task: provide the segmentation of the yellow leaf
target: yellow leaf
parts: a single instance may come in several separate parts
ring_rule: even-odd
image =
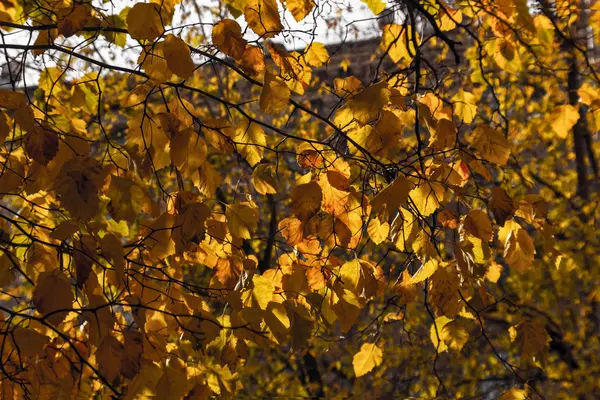
[[[429,292],[431,304],[438,314],[442,314],[451,319],[455,318],[460,310],[461,304],[461,298],[458,292],[460,282],[460,278],[455,268],[451,266],[445,266],[440,265],[437,270],[430,279],[430,287]]]
[[[441,332],[444,326],[453,320],[443,315],[436,318],[430,329],[430,338],[434,347],[438,353],[446,351],[448,347],[442,339],[441,341]],[[437,339],[439,335],[439,340]]]
[[[204,140],[199,136],[197,132],[190,128],[184,130],[174,132],[171,138],[170,145],[170,154],[172,163],[177,167],[185,178],[191,178],[206,161],[208,150],[207,146]]]
[[[453,98],[454,104],[454,109],[457,115],[463,122],[467,123],[471,123],[474,119],[477,113],[477,100],[476,96],[469,92],[467,92],[461,89]]]
[[[292,217],[288,217],[279,222],[278,227],[282,235],[286,240],[288,244],[294,246],[298,244],[302,241],[304,237],[302,221],[296,218]]]
[[[50,323],[57,325],[61,323],[67,315],[69,311],[58,311],[61,310],[67,310],[71,309],[74,298],[70,284],[67,280],[66,276],[59,270],[40,272],[33,294],[33,301],[36,308]]]
[[[251,166],[254,166],[262,160],[263,156],[266,143],[266,137],[264,131],[258,124],[244,120],[236,129],[234,139],[237,151],[246,159]]]
[[[195,67],[190,55],[190,51],[186,43],[178,37],[173,35],[168,35],[164,42],[163,53],[170,71],[171,71],[183,79],[188,79],[193,74]]]
[[[512,388],[502,393],[498,399],[499,400],[529,400],[528,391],[524,389]]]
[[[565,139],[575,124],[576,124],[580,117],[580,115],[576,107],[569,105],[556,106],[550,115],[550,119],[552,127],[554,131],[560,138]]]
[[[90,157],[81,157],[77,156],[64,163],[60,171],[60,174],[56,182],[55,190],[60,200],[62,206],[76,219],[84,221],[91,219],[97,212],[100,204],[98,194],[98,190],[102,187],[105,175],[105,172],[100,164],[94,159]]]
[[[244,51],[243,55],[239,61],[240,68],[246,73],[253,76],[259,74],[263,72],[265,68],[264,53],[261,48],[255,46],[247,45]]]
[[[362,88],[362,84],[360,80],[353,76],[345,78],[334,78],[334,84],[336,93],[342,96],[347,96],[345,95],[353,94],[358,91]]]
[[[385,1],[379,0],[362,0],[368,7],[373,13],[374,15],[378,15],[379,14],[385,9],[386,5]]]
[[[533,361],[539,361],[544,358],[546,352],[550,342],[550,338],[546,329],[543,323],[537,319],[533,319],[527,318],[515,328],[516,333],[515,342],[520,350],[522,359],[528,362]]]
[[[320,210],[323,196],[322,190],[318,183],[314,181],[296,186],[292,192],[290,206],[293,212],[300,220],[305,221],[309,220],[310,218]]]
[[[367,230],[372,241],[377,245],[387,239],[389,233],[390,227],[388,222],[381,223],[378,218],[373,218],[369,223]]]
[[[494,215],[496,221],[499,225],[503,226],[507,220],[512,218],[516,210],[515,206],[512,200],[505,191],[501,187],[495,186],[492,190],[492,195],[488,205],[490,210]]]
[[[17,327],[12,333],[12,337],[20,356],[31,357],[42,356],[44,353],[44,347],[50,343],[50,338],[32,329]]]
[[[336,294],[331,295],[338,300],[330,307],[335,313],[339,320],[340,324],[340,329],[345,333],[349,331],[353,327],[359,316],[362,306],[360,301],[356,294],[349,290],[344,288],[341,292],[341,297]]]
[[[164,30],[163,22],[161,20],[159,5],[151,3],[137,3],[132,7],[127,16],[127,22],[129,34],[135,39],[152,41],[159,36],[163,34]]]
[[[421,265],[418,271],[414,274],[408,284],[413,284],[421,282],[433,275],[437,270],[439,265],[438,261],[434,259],[430,259]]]
[[[263,38],[270,38],[276,36],[283,28],[279,14],[276,0],[247,0],[244,10],[244,15],[249,27],[258,35]]]
[[[247,41],[243,39],[241,27],[235,20],[229,19],[224,19],[215,25],[212,32],[212,42],[221,52],[237,60],[242,59],[246,49]]]
[[[297,22],[299,22],[302,20],[311,12],[315,5],[315,2],[312,0],[285,0],[285,5],[292,15]]]
[[[476,127],[472,140],[472,145],[478,152],[483,159],[501,165],[506,165],[510,156],[511,147],[507,139],[501,133],[487,125],[483,124]]]
[[[5,252],[0,258],[0,288],[7,288],[16,278],[15,271],[13,271],[15,264],[18,265],[18,261],[15,260]]]
[[[327,50],[323,44],[318,42],[312,42],[304,54],[304,58],[307,64],[313,67],[320,67],[328,62],[329,58],[329,55]]]
[[[258,221],[258,213],[256,208],[251,206],[247,203],[227,205],[226,210],[227,223],[230,233],[234,236],[241,239],[251,239],[252,233],[256,230]]]
[[[578,93],[582,103],[588,106],[590,106],[596,101],[600,99],[600,88],[592,87],[589,83],[585,82],[581,86],[578,90]]]
[[[507,264],[511,267],[516,269],[520,273],[525,273],[529,268],[533,262],[535,253],[536,253],[533,241],[525,229],[518,229],[518,230],[510,232],[505,243],[504,258]]]
[[[258,164],[254,169],[252,176],[252,183],[258,193],[265,195],[268,194],[275,194],[277,191],[277,183],[273,166],[266,164]]]
[[[495,262],[491,262],[486,273],[485,278],[491,282],[496,283],[499,279],[501,275],[502,269],[502,265],[498,264]]]
[[[333,170],[334,171],[329,171],[325,174],[321,174],[319,178],[318,183],[321,188],[322,194],[322,202],[321,207],[326,212],[333,215],[337,215],[345,211],[344,207],[348,201],[350,193],[347,191],[349,188],[348,179],[337,171]]]
[[[120,372],[126,379],[134,379],[140,372],[142,363],[143,347],[143,337],[141,332],[131,331],[128,330],[123,333],[125,341],[124,350],[120,367]]]
[[[376,118],[381,111],[384,105],[389,103],[391,92],[385,80],[374,85],[368,87],[353,96],[352,99],[337,112],[334,121],[338,127],[342,129],[346,128],[353,120],[357,121],[360,125],[365,125]]]
[[[163,51],[165,42],[160,42],[152,46],[144,48],[137,61],[140,66],[150,77],[155,84],[161,84],[169,80],[172,76],[172,72],[169,68]],[[144,124],[150,124],[149,122]]]
[[[353,360],[353,365],[355,374],[358,378],[366,374],[382,363],[383,359],[383,352],[376,344],[372,343],[366,343],[361,346],[360,351],[354,355]]]
[[[437,150],[445,150],[454,148],[456,144],[458,136],[458,131],[454,123],[450,119],[442,118],[437,121],[436,127],[430,127],[432,134],[430,141],[430,146]]]
[[[392,183],[387,186],[372,199],[371,202],[372,210],[377,214],[384,212],[391,216],[408,198],[409,193],[413,184],[400,174]]]
[[[263,310],[267,308],[268,303],[272,300],[273,296],[274,288],[272,282],[267,278],[257,274],[255,274],[252,279],[253,285],[252,291],[252,295],[259,307]]]
[[[90,8],[83,5],[76,5],[72,7],[65,7],[58,10],[57,15],[57,21],[58,33],[64,35],[65,38],[69,37],[80,31],[85,26],[88,19],[91,15]]]
[[[59,144],[58,135],[55,133],[38,126],[34,129],[29,131],[25,136],[24,144],[28,157],[40,164],[45,166],[57,155]]]
[[[382,41],[380,42],[379,49],[390,57],[393,62],[398,63],[404,60],[410,60],[416,55],[416,50],[412,38],[412,32],[410,29],[397,24],[388,24],[383,27],[382,37]],[[419,37],[416,35],[416,42],[419,43]]]
[[[493,231],[491,222],[488,217],[487,213],[481,210],[472,210],[468,212],[468,213],[463,222],[464,227],[467,232],[472,235],[481,239],[486,242],[492,241],[493,235]]]
[[[447,346],[449,348],[458,352],[459,352],[467,342],[469,338],[469,334],[466,329],[462,326],[458,320],[454,320],[444,325],[440,333],[439,331],[440,338]]]
[[[129,178],[122,178],[117,176],[111,175],[111,180],[107,196],[110,200],[107,208],[114,220],[121,221],[126,221],[132,224],[142,211],[146,213],[151,213],[152,209],[151,201],[149,196],[142,186],[137,182]]]
[[[432,214],[440,207],[441,203],[444,198],[445,190],[444,186],[436,182],[426,182],[410,191],[409,196],[414,203],[421,216],[426,217]]]
[[[96,352],[96,359],[99,369],[103,376],[108,382],[112,382],[119,376],[123,354],[123,346],[113,335],[107,335],[98,348]]]
[[[281,78],[266,71],[265,75],[265,79],[259,101],[259,104],[262,111],[268,114],[276,116],[286,109],[288,105],[290,97],[290,90],[285,82]]]
[[[10,91],[5,89],[0,89],[0,107],[7,108],[7,109],[14,110],[21,107],[26,106],[28,102],[25,94],[21,92]]]
[[[123,246],[121,241],[113,234],[108,233],[104,236],[101,241],[101,249],[103,254],[106,258],[111,259],[114,266],[117,279],[118,283],[122,281],[124,277],[125,261],[125,254]]]

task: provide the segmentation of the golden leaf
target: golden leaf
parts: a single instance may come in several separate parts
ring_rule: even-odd
[[[68,310],[72,308],[74,297],[72,292],[71,285],[64,274],[58,270],[44,272],[40,273],[33,292],[33,301],[36,308],[48,321],[54,325],[60,324],[68,314]]]
[[[249,27],[259,36],[265,38],[271,38],[278,34],[283,28],[281,23],[276,0],[247,0],[244,10],[244,15]]]
[[[252,183],[258,193],[265,195],[268,194],[273,194],[277,193],[277,182],[273,166],[266,164],[259,164],[253,169],[252,179]]]
[[[163,21],[161,19],[159,5],[151,3],[136,3],[129,11],[127,18],[127,22],[129,34],[135,39],[152,41],[164,33]]]
[[[438,261],[434,259],[430,259],[421,265],[418,271],[414,274],[408,284],[413,284],[421,282],[430,277],[437,271],[439,265]]]
[[[549,116],[551,121],[552,128],[557,135],[562,139],[566,138],[579,119],[580,115],[576,107],[569,104],[555,107]]]
[[[299,22],[305,18],[312,10],[315,6],[315,2],[312,0],[285,0],[285,5],[292,15],[297,22]]]
[[[57,13],[57,21],[58,33],[64,35],[65,38],[72,36],[84,28],[88,20],[91,16],[91,9],[85,5],[75,5],[72,7],[67,7],[59,9]]]
[[[55,157],[58,151],[59,142],[57,133],[44,129],[41,127],[37,126],[36,129],[30,130],[25,137],[25,149],[29,157],[38,163],[45,166]]]
[[[77,156],[64,163],[60,171],[60,174],[57,180],[55,189],[63,207],[76,219],[85,221],[90,219],[95,215],[98,210],[99,204],[98,191],[102,186],[105,176],[105,172],[97,161],[90,157],[77,157]]]
[[[168,35],[164,42],[163,49],[163,53],[167,63],[169,70],[183,79],[187,79],[192,76],[195,69],[195,66],[191,58],[189,49],[186,43],[178,37],[173,35]]]
[[[237,60],[241,60],[244,56],[246,49],[247,41],[243,39],[241,27],[235,20],[229,19],[224,19],[215,25],[212,31],[212,42],[221,52]]]
[[[386,4],[384,1],[380,0],[362,0],[368,7],[373,13],[375,15],[377,15],[381,13],[385,8]]]
[[[472,210],[468,212],[468,213],[463,222],[463,226],[468,233],[486,242],[492,241],[493,236],[493,231],[491,222],[488,217],[487,213],[481,210]]]
[[[360,351],[354,355],[353,360],[353,366],[355,374],[358,378],[366,374],[382,363],[383,359],[383,352],[376,344],[372,343],[366,343],[361,346]]]
[[[491,199],[489,202],[489,208],[492,212],[498,225],[503,226],[507,220],[512,218],[516,210],[514,204],[512,200],[505,191],[501,187],[495,186],[492,190],[492,194]]]
[[[308,183],[296,186],[292,192],[290,206],[294,214],[302,221],[307,221],[320,210],[323,194],[321,187],[317,182],[312,181]]]
[[[503,166],[507,164],[511,151],[511,147],[508,141],[501,133],[487,125],[482,124],[476,127],[472,140],[472,144],[483,159]]]
[[[373,242],[373,243],[377,245],[381,243],[387,239],[390,230],[390,226],[388,222],[381,223],[378,218],[373,218],[369,223],[367,229],[369,236]]]
[[[121,363],[123,358],[123,351],[124,347],[113,335],[106,335],[96,352],[96,360],[98,364],[100,372],[107,381],[112,383],[120,374]]]
[[[259,101],[259,104],[262,111],[268,114],[276,116],[286,109],[288,105],[290,97],[290,90],[285,82],[280,78],[266,71],[265,75],[265,79]]]
[[[316,67],[320,67],[325,64],[329,61],[329,55],[327,50],[323,44],[318,42],[312,42],[308,48],[305,52],[303,56],[309,66]]]
[[[251,239],[252,233],[256,230],[258,222],[258,212],[255,206],[253,206],[247,203],[237,204],[227,205],[226,208],[227,223],[230,233],[234,236],[241,239]]]

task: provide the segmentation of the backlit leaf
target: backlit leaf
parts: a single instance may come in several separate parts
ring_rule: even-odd
[[[372,343],[366,343],[361,346],[360,351],[354,355],[353,360],[353,365],[355,374],[358,378],[366,374],[375,368],[375,367],[380,365],[383,360],[383,352],[376,344]]]

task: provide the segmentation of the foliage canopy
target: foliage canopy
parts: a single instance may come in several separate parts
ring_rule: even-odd
[[[569,0],[402,0],[341,3],[317,0],[225,0],[205,5],[195,0],[108,1],[94,0],[3,0],[0,4],[0,46],[4,63],[0,99],[0,387],[5,398],[221,398],[264,396],[470,398],[587,398],[600,389],[599,222],[597,132],[600,128],[600,81],[597,71],[600,19],[600,2]]]

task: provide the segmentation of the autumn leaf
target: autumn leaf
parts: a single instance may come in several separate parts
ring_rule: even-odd
[[[27,133],[25,137],[25,149],[29,157],[40,164],[46,166],[56,155],[58,151],[58,137],[55,133],[39,127]]]
[[[560,138],[565,139],[568,135],[575,124],[576,124],[580,117],[579,113],[575,107],[571,105],[563,105],[555,108],[550,115],[551,125],[553,130]]]
[[[323,197],[323,193],[319,184],[312,180],[311,182],[297,186],[292,192],[291,199],[291,207],[295,215],[301,220],[305,221],[309,219],[320,210]]]
[[[66,38],[74,35],[84,28],[88,20],[91,16],[90,8],[85,5],[76,5],[73,7],[66,7],[60,9],[57,16],[58,22],[57,24],[58,28],[58,33],[63,35]]]
[[[354,355],[353,360],[353,365],[355,374],[358,378],[366,374],[382,363],[383,359],[383,352],[376,344],[372,343],[366,343],[361,346],[360,351]]]
[[[36,308],[48,321],[54,325],[59,325],[66,317],[70,308],[71,310],[74,297],[71,289],[71,285],[67,280],[66,276],[58,270],[42,272],[38,277],[32,298]]]
[[[543,323],[538,320],[532,319],[526,319],[515,327],[513,327],[514,331],[512,331],[511,336],[514,335],[513,340],[520,350],[522,359],[527,362],[534,360],[538,362],[544,358],[546,354],[550,340],[550,338]]]
[[[487,125],[482,124],[476,128],[472,140],[472,145],[478,152],[483,159],[501,165],[506,165],[510,156],[511,151],[511,147],[507,139],[497,130]]]
[[[286,109],[290,98],[290,91],[287,85],[282,79],[267,72],[266,71],[264,85],[260,97],[259,103],[261,110],[267,114],[273,115],[277,115]]]
[[[494,215],[494,217],[499,226],[503,226],[507,220],[512,218],[516,210],[516,209],[512,200],[508,195],[505,190],[497,186],[492,189],[492,196],[489,205],[490,210]]]
[[[88,157],[74,157],[65,163],[62,167],[59,176],[57,180],[55,189],[63,207],[76,219],[85,221],[90,219],[97,213],[99,206],[98,192],[104,181],[105,173],[100,164],[92,158]]]
[[[168,68],[182,79],[188,79],[193,73],[195,69],[195,66],[191,58],[189,49],[186,43],[175,35],[167,35],[164,42],[163,54],[166,59]]]
[[[315,6],[315,2],[312,0],[285,0],[285,6],[290,12],[296,21],[299,22],[305,18],[312,10]]]
[[[112,383],[120,375],[121,363],[123,359],[123,345],[113,335],[107,335],[98,348],[96,359],[101,372],[107,381]]]
[[[134,39],[152,41],[164,33],[164,26],[162,21],[158,4],[150,3],[136,3],[129,11],[127,18],[127,22],[129,33]]]
[[[315,67],[320,67],[328,62],[329,58],[329,54],[327,50],[323,44],[318,42],[312,42],[306,51],[304,57],[308,65]]]
[[[265,38],[271,38],[278,34],[283,28],[281,23],[276,0],[248,0],[245,5],[244,14],[246,20],[250,28],[258,35]]]
[[[229,231],[236,237],[243,239],[251,239],[251,235],[256,229],[258,221],[258,214],[256,208],[251,205],[246,203],[247,204],[238,204],[228,205],[226,208],[226,213]]]
[[[418,271],[413,275],[409,283],[413,284],[421,282],[433,275],[436,271],[438,267],[438,261],[434,259],[431,259],[422,264]]]
[[[243,39],[240,25],[235,20],[229,19],[224,19],[215,25],[212,31],[212,40],[214,45],[221,51],[227,55],[233,57],[234,59],[239,60],[243,58],[246,48],[247,42]]]
[[[277,193],[277,180],[273,166],[266,164],[258,164],[254,169],[252,175],[252,183],[258,193],[265,195],[268,194],[273,194]]]
[[[377,218],[373,218],[368,225],[367,230],[371,239],[376,245],[382,242],[387,239],[390,230],[390,226],[387,222],[381,223]]]

